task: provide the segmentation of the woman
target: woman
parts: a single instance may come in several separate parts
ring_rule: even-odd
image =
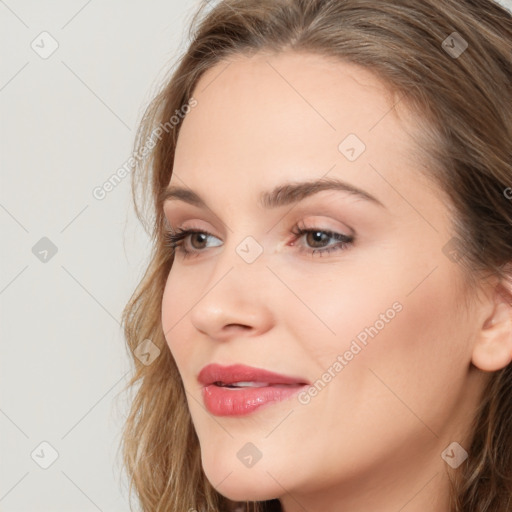
[[[197,14],[189,46],[167,84],[146,112],[137,139],[138,162],[133,183],[151,216],[153,246],[152,261],[124,313],[125,334],[136,365],[131,385],[138,386],[122,440],[126,466],[144,511],[227,510],[341,511],[503,512],[512,510],[512,205],[512,17],[493,1],[436,0],[227,0]],[[142,221],[144,207],[135,205]]]

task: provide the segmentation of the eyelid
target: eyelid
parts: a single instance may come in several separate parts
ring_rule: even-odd
[[[196,225],[197,222],[205,223],[208,226],[214,226],[216,227],[211,229],[218,229],[219,232],[228,231],[232,231],[226,223],[214,212],[210,210],[204,211],[194,206],[177,201],[175,203],[171,201],[170,206],[164,206],[163,213],[164,222],[167,227],[174,226],[179,226],[185,229],[203,229]],[[188,224],[190,222],[194,224],[191,228]]]
[[[305,222],[302,221],[303,227],[299,222],[294,224],[290,231],[295,237],[291,242],[285,245],[292,247],[297,247],[297,251],[312,256],[316,255],[321,256],[337,251],[345,251],[352,247],[357,238],[355,234],[348,235],[342,232],[345,230],[332,230],[321,226],[321,223],[310,227],[305,226]],[[207,252],[208,248],[188,250],[185,243],[193,234],[201,234],[221,240],[207,230],[191,227],[180,227],[175,230],[170,229],[165,232],[164,237],[170,244],[174,252],[182,253],[183,258],[195,257]],[[337,243],[318,248],[306,248],[301,244],[296,244],[296,241],[311,233],[322,233],[332,240],[337,240]],[[219,247],[214,245],[212,248]]]
[[[313,229],[320,229],[324,231],[336,232],[347,236],[356,237],[356,231],[347,224],[338,220],[334,220],[331,215],[314,215],[300,214],[288,219],[284,216],[278,223],[273,225],[266,233],[273,231],[279,224],[283,224],[282,231],[284,234],[290,231],[290,225],[299,227],[306,230]],[[216,238],[220,237],[214,234],[212,229],[206,228],[198,224],[196,219],[192,220],[187,219],[180,222],[176,222],[177,227],[173,227],[167,216],[164,216],[164,223],[167,231],[186,230],[199,231],[204,232]],[[333,226],[328,219],[342,225],[340,226]]]
[[[344,222],[333,218],[332,215],[301,215],[291,221],[292,225],[297,225],[302,229],[308,230],[313,229],[319,229],[326,231],[336,232],[347,236],[356,237],[356,231],[350,226]]]
[[[172,218],[170,220],[168,215],[164,215],[164,227],[169,230],[184,229],[198,230],[203,230],[211,232],[213,230],[198,224],[200,223],[212,226],[212,223],[202,219],[190,219],[188,215],[183,214],[181,215],[179,214]]]

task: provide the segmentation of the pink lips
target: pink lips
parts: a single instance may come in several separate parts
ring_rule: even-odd
[[[206,408],[213,414],[219,416],[239,416],[249,414],[263,405],[280,401],[290,397],[309,384],[305,379],[282,375],[262,369],[241,365],[222,366],[217,364],[211,364],[204,367],[198,375],[198,380],[203,386],[203,398]],[[237,383],[241,383],[241,386],[233,386]]]

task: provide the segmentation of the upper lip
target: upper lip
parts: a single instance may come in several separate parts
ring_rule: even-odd
[[[218,382],[224,384],[232,384],[238,382],[261,382],[271,384],[295,384],[299,385],[309,384],[306,380],[300,377],[288,376],[269,371],[264,369],[238,364],[228,366],[224,366],[217,364],[209,364],[200,371],[198,377],[198,381],[204,386],[208,386]]]

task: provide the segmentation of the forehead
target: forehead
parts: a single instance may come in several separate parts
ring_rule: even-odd
[[[242,189],[269,188],[276,182],[299,178],[317,178],[328,175],[350,180],[356,185],[376,190],[379,171],[409,167],[412,162],[413,143],[409,137],[407,123],[415,123],[403,105],[397,118],[396,98],[373,73],[356,65],[313,54],[289,53],[276,54],[261,53],[251,56],[241,56],[219,63],[205,73],[198,82],[193,94],[198,104],[187,114],[180,131],[175,157],[175,170],[189,186],[212,192],[222,183]]]

